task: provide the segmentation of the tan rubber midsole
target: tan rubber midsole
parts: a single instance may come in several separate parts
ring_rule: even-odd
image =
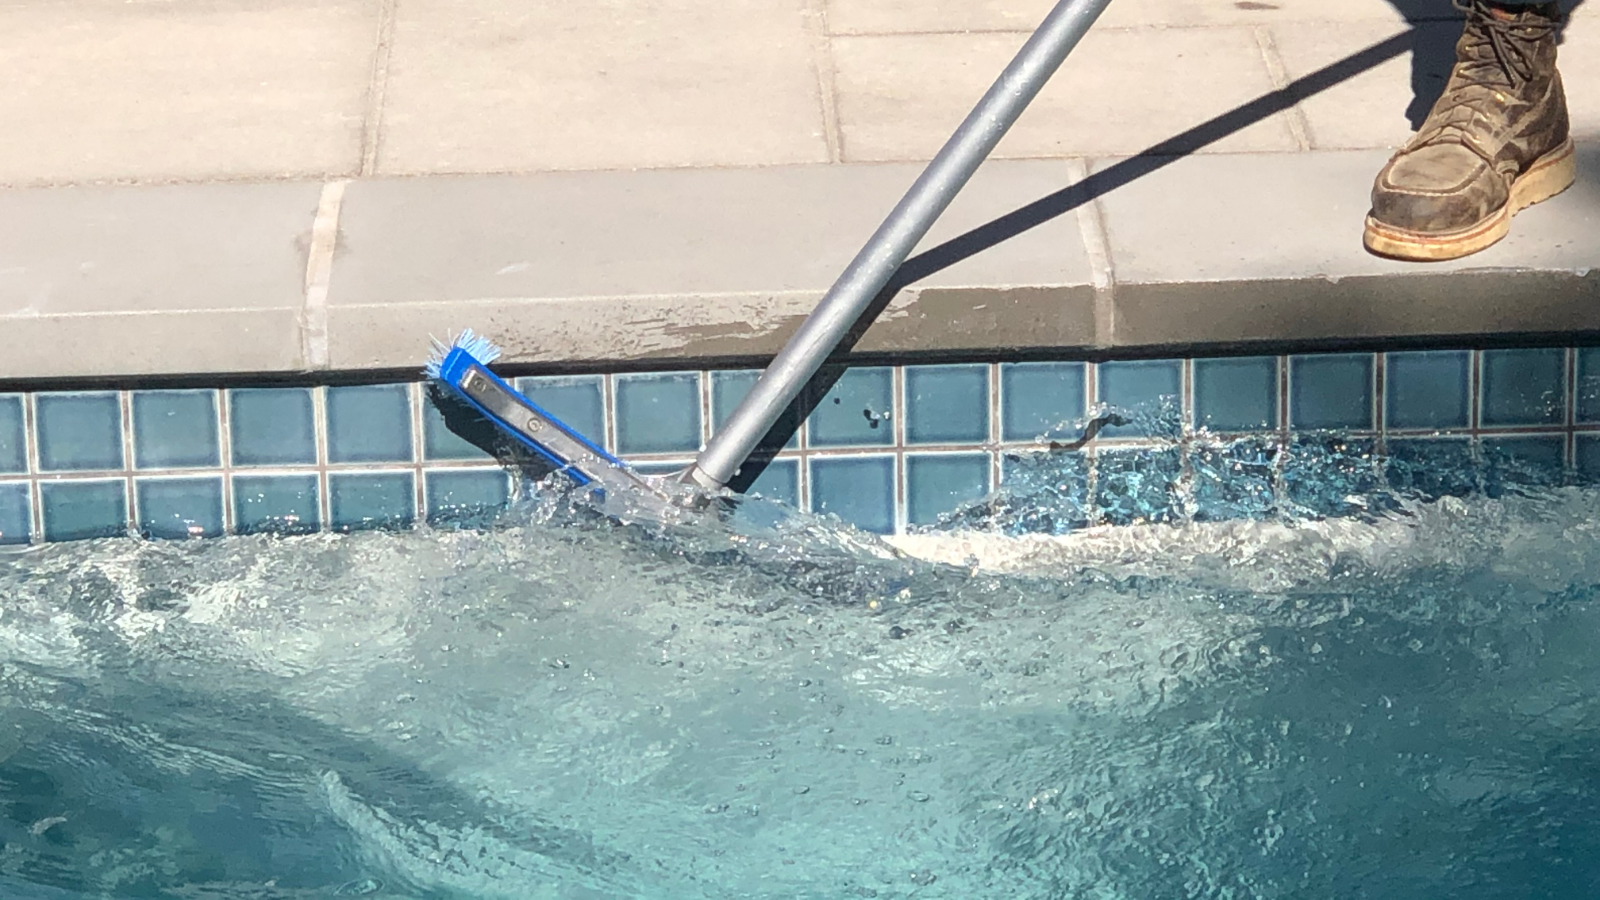
[[[1433,234],[1410,231],[1380,222],[1369,215],[1366,221],[1366,245],[1376,252],[1411,259],[1442,260],[1470,254],[1494,244],[1508,233],[1510,219],[1521,210],[1557,195],[1572,184],[1576,177],[1575,148],[1570,137],[1562,146],[1542,157],[1513,183],[1507,204],[1480,222],[1456,232]]]

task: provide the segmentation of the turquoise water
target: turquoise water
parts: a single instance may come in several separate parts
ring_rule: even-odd
[[[42,547],[0,557],[0,897],[21,900],[395,898],[478,900],[493,898],[1511,898],[1592,896],[1600,886],[1600,530],[1592,488],[1484,489],[1481,479],[1440,500],[1375,493],[1360,463],[1304,486],[1241,448],[1188,471],[1184,502],[1151,505],[1149,485],[1170,482],[1159,461],[1110,467],[1107,491],[1130,525],[1087,531],[1049,497],[1076,476],[1069,460],[1041,461],[1017,489],[955,516],[949,526],[1064,534],[1058,552],[1005,572],[919,561],[824,521],[778,514],[745,517],[740,529],[621,527],[552,499],[519,509],[493,529],[172,543],[117,541]]]

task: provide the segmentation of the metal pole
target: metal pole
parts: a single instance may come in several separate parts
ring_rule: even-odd
[[[713,491],[726,485],[765,435],[900,267],[907,257],[1103,11],[1111,0],[1061,0],[1038,28],[782,350],[689,469],[679,477]]]

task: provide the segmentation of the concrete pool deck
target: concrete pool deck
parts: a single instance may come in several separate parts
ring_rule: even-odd
[[[1049,6],[1049,0],[688,0],[523,4],[491,0],[280,0],[264,4],[0,1],[0,71],[14,87],[0,101],[9,136],[0,149],[0,380],[390,371],[416,367],[428,337],[470,325],[506,345],[508,361],[532,370],[754,361],[778,348]],[[1359,243],[1372,175],[1410,131],[1407,113],[1440,84],[1457,28],[1446,0],[1118,0],[907,267],[906,283],[855,347],[859,354],[953,356],[1034,353],[1101,355],[1600,335],[1600,2],[1578,7],[1561,51],[1580,148],[1580,184],[1523,215],[1503,244],[1459,263],[1416,267],[1372,258]]]

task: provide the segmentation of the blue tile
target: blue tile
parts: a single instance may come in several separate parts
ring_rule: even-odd
[[[0,395],[0,473],[25,473],[27,469],[23,399],[20,395]]]
[[[159,539],[179,539],[220,536],[224,530],[222,481],[220,477],[205,478],[141,479],[135,482],[140,532],[147,537]]]
[[[1344,429],[1369,430],[1373,428],[1373,376],[1374,358],[1372,354],[1335,354],[1290,357],[1290,414],[1292,428],[1303,430]]]
[[[906,443],[911,444],[981,444],[989,439],[990,415],[989,365],[908,366],[904,368],[906,407]]]
[[[1001,392],[1002,439],[1006,441],[1033,441],[1040,438],[1075,438],[1086,413],[1086,366],[1082,363],[1017,363],[1002,365],[1000,370]]]
[[[1397,352],[1387,354],[1385,374],[1386,415],[1385,424],[1388,429],[1437,429],[1464,428],[1469,425],[1470,379],[1470,353],[1466,351],[1433,351],[1429,352]]]
[[[0,483],[0,545],[29,543],[31,536],[31,515],[29,486],[25,483]]]
[[[1560,349],[1504,349],[1483,351],[1482,355],[1481,424],[1488,427],[1524,425],[1561,424],[1564,420],[1564,388],[1565,352]]]
[[[1182,455],[1178,449],[1157,450],[1133,450],[1104,452],[1098,455],[1095,503],[1098,514],[1106,522],[1116,525],[1170,521],[1177,513],[1173,485],[1179,480],[1182,470]]]
[[[317,463],[317,453],[312,390],[305,388],[253,388],[230,390],[229,395],[231,458],[234,466],[308,465]]]
[[[271,533],[284,534],[300,534],[317,532],[320,522],[318,480],[314,474],[272,476],[239,475],[233,478],[235,532],[242,534]]]
[[[692,464],[693,460],[688,458],[682,460],[662,461],[649,461],[634,463],[629,463],[629,467],[639,474],[648,475],[665,475],[674,474],[683,470]]]
[[[1404,497],[1431,500],[1446,496],[1466,496],[1477,488],[1478,468],[1471,442],[1465,439],[1418,439],[1392,439],[1388,441],[1385,474],[1391,490]]]
[[[1197,426],[1216,432],[1252,432],[1277,429],[1278,424],[1279,386],[1278,360],[1274,357],[1251,357],[1247,358],[1196,359],[1193,364],[1195,420]]]
[[[1600,435],[1590,434],[1581,434],[1576,437],[1575,450],[1575,467],[1578,475],[1587,483],[1600,483]]]
[[[1152,436],[1174,436],[1181,430],[1181,363],[1174,360],[1104,362],[1098,366],[1098,401],[1129,420],[1126,425],[1109,425],[1099,433],[1105,437]]]
[[[175,390],[171,391],[134,391],[131,396],[135,466],[140,469],[213,467],[221,465],[215,390]]]
[[[93,393],[50,393],[36,395],[37,436],[41,470],[48,471],[121,470],[124,464],[120,406],[117,394],[109,392]]]
[[[914,526],[933,525],[942,516],[964,505],[981,499],[990,492],[991,460],[987,453],[968,454],[908,455],[906,459],[906,473],[907,523]]]
[[[1577,364],[1575,397],[1576,405],[1576,417],[1578,422],[1590,423],[1600,421],[1600,347],[1589,347],[1576,350]]]
[[[1562,483],[1564,471],[1565,437],[1561,435],[1525,436],[1485,438],[1482,442],[1485,493],[1492,497],[1501,496],[1506,490],[1521,487],[1539,487]]]
[[[122,536],[127,535],[128,515],[125,482],[121,480],[46,482],[40,484],[44,534],[47,541],[67,541]]]
[[[619,375],[614,380],[616,396],[616,426],[618,453],[622,456],[645,453],[679,453],[696,451],[701,445],[701,407],[699,374],[694,373]]]
[[[408,462],[413,460],[411,410],[408,384],[329,387],[326,397],[328,457],[332,463],[389,462]]]
[[[892,446],[895,441],[895,427],[893,419],[893,369],[888,367],[848,368],[810,413],[808,437],[812,447],[875,446]]]
[[[868,457],[818,458],[810,460],[811,496],[812,511],[821,514],[832,514],[862,530],[882,534],[893,533],[895,525],[895,461],[893,457],[872,456]]]
[[[992,506],[991,521],[975,521],[970,524],[981,529],[987,526],[1012,535],[1035,533],[1064,534],[1086,527],[1090,522],[1093,503],[1089,490],[1090,463],[1087,456],[1077,452],[1054,452],[1050,453],[1013,453],[1002,456],[1001,487]]]
[[[547,412],[598,446],[605,447],[605,426],[603,376],[597,375],[549,376],[519,378],[516,382],[517,389]]]
[[[755,384],[762,373],[758,370],[723,370],[711,372],[711,384],[714,426],[720,428],[736,408],[738,404]],[[773,428],[788,436],[782,448],[789,449],[797,448],[799,443],[799,430],[795,407],[791,404]]]
[[[1326,436],[1302,436],[1294,439],[1283,467],[1282,480],[1288,501],[1298,513],[1329,516],[1362,513],[1369,509],[1362,501],[1380,488],[1375,441],[1366,438],[1354,439]]]
[[[501,439],[496,427],[474,410],[462,403],[446,400],[447,407],[443,408],[436,402],[424,402],[423,407],[423,451],[425,460],[443,460],[492,459],[492,455],[479,445],[493,447]],[[451,411],[448,421],[445,409]]]
[[[331,527],[341,532],[383,528],[406,528],[412,525],[416,516],[415,486],[412,474],[405,472],[388,473],[332,473],[328,477]]]
[[[1275,484],[1278,447],[1274,441],[1259,439],[1244,439],[1220,446],[1196,446],[1190,456],[1194,518],[1198,521],[1226,521],[1255,518],[1267,515],[1276,505]]]
[[[799,508],[799,461],[792,459],[778,459],[770,461],[745,493],[781,502],[793,507]]]
[[[506,507],[510,499],[510,483],[508,475],[500,469],[458,471],[432,471],[425,473],[425,488],[429,522],[435,524],[460,521],[476,521],[495,515]]]

